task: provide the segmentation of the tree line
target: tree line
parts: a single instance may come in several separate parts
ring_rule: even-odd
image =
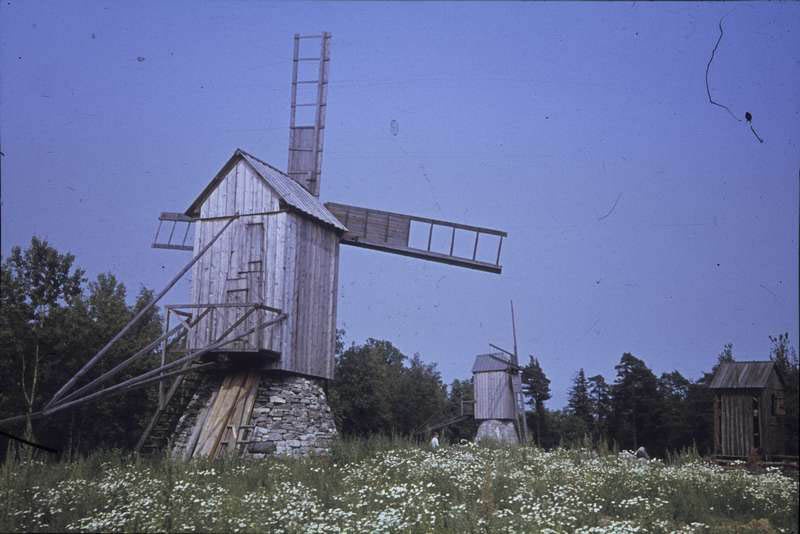
[[[142,389],[108,399],[82,405],[47,418],[33,420],[29,416],[41,407],[94,354],[126,324],[152,298],[152,292],[144,288],[140,289],[133,304],[127,304],[127,288],[110,273],[102,273],[89,282],[84,270],[76,266],[74,255],[59,252],[45,241],[34,237],[26,250],[14,246],[0,266],[0,419],[25,413],[29,418],[15,426],[1,428],[6,432],[69,454],[85,453],[98,448],[130,448],[136,443],[146,418],[154,412],[157,402],[155,391]],[[161,334],[161,318],[157,309],[152,309],[111,350],[88,375],[87,380],[96,377]],[[155,366],[158,355],[154,352],[121,373],[122,378],[129,378]],[[5,455],[8,446],[1,446],[0,455]]]
[[[708,388],[720,363],[735,361],[732,344],[726,344],[718,355],[716,364],[695,381],[688,379],[676,370],[656,376],[643,360],[625,352],[615,367],[616,375],[612,383],[600,374],[588,377],[582,368],[577,371],[570,388],[567,407],[561,410],[547,410],[543,405],[550,397],[549,382],[537,359],[532,357],[523,371],[523,388],[532,408],[528,413],[529,427],[533,428],[536,442],[547,448],[588,439],[596,446],[601,443],[626,449],[635,449],[642,446],[656,455],[693,447],[703,454],[713,453],[713,392]],[[785,446],[787,454],[798,455],[798,359],[787,333],[776,336],[767,336],[770,342],[769,357],[775,364],[786,385],[786,423]]]
[[[90,282],[71,254],[59,252],[45,241],[34,237],[26,250],[16,246],[0,265],[0,418],[34,412],[152,298],[152,291],[141,287],[131,305],[127,302],[128,289],[110,273],[100,274]],[[716,365],[695,382],[674,371],[657,377],[641,359],[627,352],[621,357],[612,382],[601,375],[587,376],[583,369],[577,370],[565,409],[549,409],[550,383],[539,359],[532,357],[523,370],[523,391],[528,404],[528,426],[535,442],[546,448],[589,439],[595,446],[604,443],[630,449],[643,445],[656,454],[692,446],[705,453],[712,450],[712,395],[708,388]],[[344,347],[344,332],[337,331],[335,378],[326,387],[339,432],[351,436],[387,435],[422,436],[432,424],[457,417],[474,397],[471,377],[445,385],[435,363],[426,363],[418,353],[408,357],[388,341],[374,339]],[[71,454],[83,454],[99,448],[132,449],[157,404],[155,387],[87,404],[40,420],[29,419],[2,430]],[[797,455],[797,410],[798,360],[786,333],[770,338],[770,353],[786,383],[787,451]],[[94,378],[163,333],[160,309],[154,307],[83,380]],[[451,440],[472,439],[478,426],[472,418],[464,418],[446,427],[445,437]],[[154,367],[161,358],[156,349],[120,374],[123,380]],[[732,345],[725,345],[716,362],[734,361]],[[0,459],[6,451],[6,443],[0,436]]]

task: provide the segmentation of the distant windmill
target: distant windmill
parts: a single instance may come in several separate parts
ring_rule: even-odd
[[[500,252],[505,232],[474,226],[335,203],[323,204],[319,199],[330,55],[330,33],[294,36],[288,169],[285,173],[239,148],[183,213],[161,213],[153,247],[191,251],[194,257],[156,297],[70,380],[56,394],[37,416],[45,416],[94,399],[159,382],[159,405],[137,447],[141,451],[159,450],[170,444],[176,457],[215,456],[232,451],[257,456],[272,453],[297,455],[325,451],[336,431],[324,393],[324,381],[333,379],[339,246],[345,244],[500,274]],[[113,369],[78,387],[81,379],[131,327],[191,269],[192,273],[192,303],[165,305],[164,334]],[[161,366],[121,383],[98,389],[135,360],[149,356],[160,348]],[[455,254],[456,236],[473,238],[470,255]],[[495,247],[490,262],[478,258],[479,238]],[[412,244],[412,227],[426,229],[426,245]],[[315,64],[315,78],[301,79],[300,64]],[[301,43],[319,41],[319,47],[311,56],[301,54]],[[447,231],[450,245],[437,250],[433,237]],[[306,88],[313,88],[313,101],[301,100]],[[161,227],[165,222],[170,226],[168,235],[162,236]],[[194,227],[193,243],[187,242]]]
[[[512,301],[511,309],[513,340],[513,353],[490,343],[490,346],[500,352],[477,355],[472,370],[475,401],[474,417],[480,423],[475,440],[491,439],[502,442],[521,443],[527,442],[528,429],[525,415],[524,400],[522,393],[521,369],[518,363],[516,331],[514,309]]]
[[[514,309],[512,300],[511,310],[513,341],[513,352],[501,348],[493,344],[489,345],[498,352],[476,355],[472,369],[473,379],[472,384],[473,400],[461,399],[459,413],[436,414],[418,428],[414,434],[421,435],[430,435],[433,431],[444,430],[451,426],[472,418],[479,423],[475,438],[476,443],[486,439],[506,443],[527,443],[528,433],[521,379],[521,369],[518,363],[516,330]]]

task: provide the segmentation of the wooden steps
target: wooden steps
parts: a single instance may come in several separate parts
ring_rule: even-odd
[[[164,409],[158,409],[151,420],[150,424],[141,437],[136,449],[140,454],[147,455],[157,454],[165,450],[177,426],[179,420],[185,411],[190,401],[202,382],[202,376],[195,373],[188,373],[179,377],[175,380],[181,380],[177,384],[173,383],[175,389],[172,396],[166,399]]]

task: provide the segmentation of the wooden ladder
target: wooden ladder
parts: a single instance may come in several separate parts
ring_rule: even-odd
[[[314,196],[319,196],[324,131],[325,125],[328,76],[330,57],[330,33],[324,32],[316,35],[305,35],[295,34],[294,39],[293,66],[291,92],[289,153],[287,174]],[[301,55],[301,40],[319,40],[319,53],[307,56]],[[305,62],[317,63],[316,79],[298,79],[302,76],[309,76],[301,71],[300,64]],[[313,86],[316,90],[312,101],[298,102],[298,87]],[[308,114],[298,117],[298,108],[309,108],[313,114],[313,124]],[[311,95],[302,96],[302,91],[300,99],[310,99]]]
[[[177,377],[168,391],[139,439],[135,449],[137,453],[149,455],[162,451],[168,445],[169,440],[186,408],[201,382],[201,378],[195,373],[186,373]]]

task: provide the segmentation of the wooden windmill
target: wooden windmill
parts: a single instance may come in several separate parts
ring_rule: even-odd
[[[513,339],[513,353],[490,343],[498,352],[477,355],[472,370],[475,401],[474,416],[477,421],[481,421],[475,440],[489,439],[505,442],[525,443],[527,439],[527,424],[525,416],[524,399],[522,395],[521,369],[518,362],[515,320],[513,302],[511,306]]]
[[[286,173],[238,148],[184,212],[161,213],[153,247],[191,251],[194,258],[143,311],[82,368],[43,409],[43,416],[99,396],[159,382],[159,408],[139,443],[141,449],[158,449],[170,442],[183,457],[214,455],[233,449],[257,455],[272,452],[298,454],[323,451],[335,430],[321,385],[333,377],[339,256],[340,244],[355,246],[500,274],[500,253],[504,231],[319,200],[330,56],[330,33],[294,36],[288,169]],[[107,373],[75,390],[79,380],[125,332],[188,271],[192,271],[191,303],[166,305],[164,335]],[[160,346],[161,366],[115,386],[97,389],[134,359],[146,356]],[[479,239],[497,246],[491,262],[477,257]],[[465,234],[472,240],[471,255],[456,255],[453,244]],[[316,65],[314,79],[299,79],[300,65],[307,62]],[[448,232],[450,245],[438,250],[433,244],[434,233]],[[427,230],[427,245],[412,244],[412,232],[421,227]],[[302,100],[306,88],[315,88],[313,100]],[[307,44],[318,45],[310,55],[305,50]],[[188,374],[202,367],[204,374]],[[201,377],[190,383],[186,376]]]

